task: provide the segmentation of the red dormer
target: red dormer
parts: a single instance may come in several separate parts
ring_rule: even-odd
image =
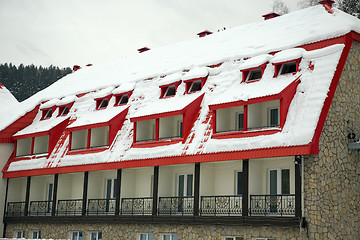
[[[42,109],[41,112],[42,110],[42,115],[41,120],[50,119],[52,116],[56,108],[56,106],[52,106],[52,107]]]
[[[206,82],[206,81],[208,77],[209,76],[203,77],[187,80],[184,81],[186,85],[186,88],[185,93],[187,93],[187,94],[200,91]]]
[[[270,12],[270,13],[262,15],[262,17],[265,19],[263,20],[267,20],[280,16],[280,15],[274,12]]]
[[[112,96],[111,94],[105,97],[99,98],[97,98],[95,99],[96,103],[96,110],[106,109],[105,108],[107,107]]]
[[[275,70],[274,77],[278,77],[279,75],[294,74],[299,71],[299,65],[301,61],[301,58],[297,58],[299,59],[290,60],[282,62],[277,63],[273,63],[274,67],[275,65]]]
[[[74,102],[71,103],[58,106],[59,107],[59,111],[58,116],[64,116],[68,115],[69,112],[74,103]]]
[[[203,30],[205,31],[200,32],[197,34],[199,37],[200,38],[213,34],[214,33],[208,30]]]
[[[128,103],[129,99],[132,94],[133,91],[129,91],[127,92],[126,92],[118,94],[115,95],[115,106],[119,106],[124,105]]]
[[[160,98],[163,98],[172,97],[176,95],[176,92],[178,87],[181,83],[181,81],[177,81],[177,82],[172,83],[159,86],[161,89],[161,93]]]
[[[262,64],[262,65],[246,69],[241,70],[243,77],[242,82],[253,82],[258,81],[261,79],[266,67],[267,63]]]

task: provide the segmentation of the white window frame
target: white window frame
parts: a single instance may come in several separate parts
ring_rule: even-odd
[[[33,239],[41,239],[41,231],[39,230],[34,230],[36,231],[31,231],[32,240]]]
[[[69,106],[64,106],[61,113],[60,112],[60,116],[66,116],[69,112],[70,109]],[[60,107],[59,110],[61,109]]]
[[[276,170],[277,172],[277,194],[282,194],[282,170],[289,170],[289,182],[291,179],[291,174],[290,176],[291,171],[290,168],[269,168],[268,171],[268,178],[267,176],[268,181],[267,186],[268,190],[268,194],[270,194],[270,171],[272,170]],[[291,183],[290,185],[290,193],[291,191]]]
[[[281,64],[281,65],[278,75],[283,75],[292,74],[297,72],[297,70],[295,70],[295,72],[286,73],[282,73],[283,70],[285,65],[288,65],[295,64],[295,67],[297,67],[297,63],[295,59],[294,61],[292,61],[285,63]]]
[[[189,93],[197,92],[202,90],[202,81],[200,80],[195,80],[197,81],[192,81],[192,82],[188,90],[188,94]],[[195,83],[200,83],[200,90],[192,91],[192,89]]]
[[[92,237],[93,234],[96,234],[96,236],[94,240],[102,240],[102,232],[100,231],[92,231],[91,233],[90,231],[89,239],[92,240],[93,240]],[[101,235],[99,239],[99,233]]]
[[[249,82],[256,81],[260,80],[262,77],[262,72],[263,74],[262,69],[263,68],[255,68],[257,69],[250,70],[246,78],[245,82]],[[260,70],[261,75],[260,78],[250,79],[251,73],[256,71]]]
[[[118,179],[114,178],[108,178],[106,179],[105,180],[105,191],[104,195],[106,199],[107,197],[108,181],[111,180],[111,186],[110,195],[110,199],[115,199],[116,197],[116,190],[114,189],[116,184],[116,180]]]
[[[107,107],[109,103],[108,99],[106,98],[104,98],[104,100],[103,98],[99,104],[97,109],[100,110],[98,109],[103,109],[107,108]],[[106,100],[106,106],[102,107],[103,103],[104,105]]]
[[[48,109],[43,111],[46,111],[44,115],[43,119],[50,119],[52,116],[52,109]]]
[[[168,240],[178,240],[178,235],[175,233],[166,233],[161,235],[161,240],[165,240],[165,237],[168,236],[171,238]]]
[[[129,98],[129,94],[123,94],[123,96],[122,94],[120,98],[119,96],[119,99],[117,103],[117,105],[123,105],[128,103]],[[122,101],[125,97],[127,97],[127,101],[125,103],[121,103]]]
[[[280,126],[280,107],[271,107],[269,108],[268,109],[268,126],[272,127],[271,126],[271,111],[275,109],[279,110],[278,111],[277,118],[278,116],[278,121],[277,125]]]
[[[179,194],[179,190],[180,176],[184,175],[184,196],[181,197],[188,197],[187,192],[187,187],[188,175],[192,175],[192,191],[190,196],[193,196],[194,186],[193,187],[194,181],[194,174],[192,173],[181,173],[177,175],[177,183],[176,188],[177,196],[180,197]]]
[[[239,236],[226,236],[222,238],[224,239],[222,240],[241,240],[239,239],[243,240],[246,238]]]
[[[276,240],[276,238],[254,238],[254,240]]]
[[[84,235],[82,231],[73,231],[69,234],[71,234],[71,240],[83,240],[84,239]],[[78,233],[77,234],[76,238],[74,238],[74,233]],[[81,235],[81,239],[78,238],[80,238],[79,234],[80,236],[80,232],[82,236]]]
[[[138,239],[141,240],[142,240],[142,235],[145,235],[145,240],[153,240],[154,238],[154,234],[152,233],[140,233]]]
[[[14,238],[18,239],[25,238],[25,231],[23,230],[19,230],[15,231],[15,237]],[[19,238],[19,234],[20,232],[20,236]]]

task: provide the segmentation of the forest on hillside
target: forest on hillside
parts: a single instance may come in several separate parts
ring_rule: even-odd
[[[22,101],[28,98],[33,95],[37,92],[47,87],[59,79],[72,72],[71,68],[61,68],[51,65],[47,67],[20,64],[18,67],[10,63],[6,63],[4,64],[0,64],[0,81],[15,97],[18,101]]]

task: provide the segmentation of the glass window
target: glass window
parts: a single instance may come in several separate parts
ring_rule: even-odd
[[[193,92],[200,91],[202,86],[201,85],[201,80],[197,81],[193,81],[191,84],[190,88],[188,92],[191,92],[189,93]]]
[[[153,240],[153,233],[141,233],[139,239],[140,240]]]
[[[243,113],[239,113],[238,115],[238,119],[237,130],[239,131],[243,131],[244,127],[244,115]]]
[[[177,234],[163,234],[162,239],[163,240],[177,240],[178,238]]]
[[[128,103],[128,94],[123,94],[125,95],[120,95],[118,98],[117,105],[120,105]]]
[[[52,114],[52,109],[47,109],[49,110],[44,110],[43,113],[43,119],[46,119],[51,118]]]
[[[243,193],[242,182],[243,184],[242,178],[243,180],[243,172],[237,172],[237,185],[236,194],[238,195],[242,195]]]
[[[32,234],[32,238],[35,239],[41,239],[41,231],[33,231]]]
[[[69,106],[64,106],[59,108],[60,116],[64,116],[68,114],[69,112]]]
[[[102,240],[102,232],[91,232],[90,236],[90,240]]]
[[[281,172],[281,180],[282,194],[290,194],[290,170],[288,169],[282,169]]]
[[[262,70],[260,67],[259,69],[255,69],[250,71],[246,80],[247,81],[245,82],[250,81],[261,79],[262,75]]]
[[[105,98],[101,100],[97,100],[99,101],[97,109],[102,109],[107,107],[108,105],[108,100],[109,99]]]
[[[167,87],[167,89],[164,95],[164,97],[174,96],[176,92],[176,89],[175,85],[170,85],[172,86]]]
[[[79,231],[74,231],[76,232],[72,232],[72,236],[71,240],[83,240],[83,232]]]
[[[227,236],[229,237],[225,237],[224,240],[244,240],[244,238],[243,237],[235,236]]]
[[[192,196],[193,180],[193,174],[182,174],[178,175],[178,195],[179,197],[188,196]]]
[[[279,126],[279,108],[271,108],[269,114],[270,115],[269,118],[270,122],[269,123],[270,127],[275,127]]]
[[[280,75],[292,73],[295,73],[296,71],[296,61],[291,62],[282,64],[280,72]]]
[[[15,233],[15,237],[18,238],[25,238],[25,231],[18,231]]]

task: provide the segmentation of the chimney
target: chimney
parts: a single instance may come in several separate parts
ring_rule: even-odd
[[[73,68],[73,72],[74,72],[80,69],[81,67],[78,65],[74,65]]]
[[[138,52],[140,53],[150,50],[150,48],[146,47],[141,48],[137,49]]]
[[[274,12],[270,12],[270,13],[262,15],[262,16],[264,19],[265,20],[271,19],[276,17],[280,16],[280,15]]]
[[[94,65],[90,63],[86,65],[87,67],[92,66]]]
[[[332,6],[335,2],[332,0],[323,0],[319,1],[319,3],[320,5],[321,3],[326,10],[327,11],[331,14],[333,13]]]
[[[211,35],[213,32],[206,30],[204,31],[203,31],[199,33],[196,34],[200,37],[198,38],[200,38],[204,37],[208,35]]]

